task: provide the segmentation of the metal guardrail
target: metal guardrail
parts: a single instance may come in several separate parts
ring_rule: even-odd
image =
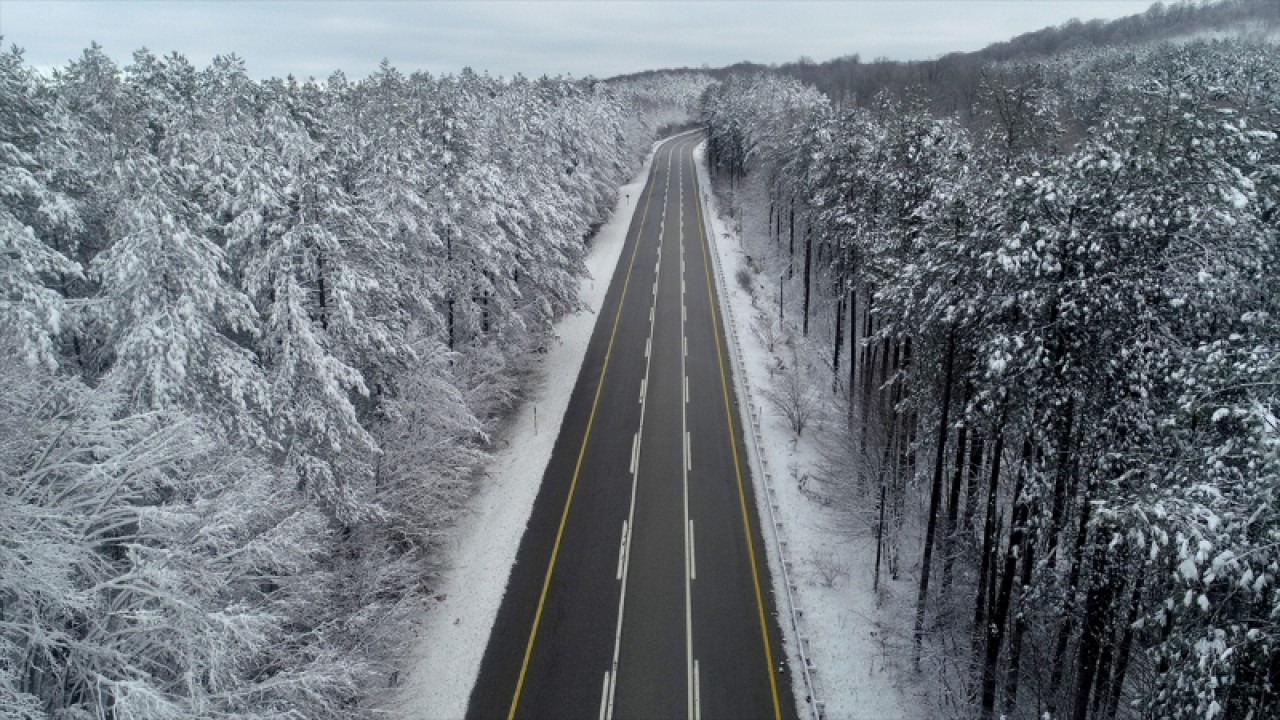
[[[788,562],[784,554],[786,542],[781,539],[782,527],[775,515],[776,495],[768,465],[761,452],[761,417],[749,393],[750,385],[740,349],[737,329],[729,303],[725,295],[728,289],[718,254],[714,249],[717,238],[706,212],[703,212],[704,231],[712,242],[712,265],[720,290],[717,294],[721,317],[725,319],[726,339],[731,346],[736,368],[734,375],[734,385],[741,402],[746,402],[749,412],[750,438],[749,455],[761,478],[766,494],[766,507],[781,574],[792,627],[796,638],[797,651],[801,662],[801,669],[807,694],[806,703],[814,720],[822,720],[823,705],[818,699],[811,664],[806,651],[807,641],[801,632],[794,594],[794,587],[788,572]],[[705,188],[699,186],[704,209],[710,207]]]

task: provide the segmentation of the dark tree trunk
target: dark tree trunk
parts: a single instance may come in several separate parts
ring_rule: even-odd
[[[803,334],[807,336],[809,325],[811,286],[811,275],[812,239],[811,232],[806,228],[805,237],[804,279],[803,312]]]
[[[914,481],[917,462],[915,439],[918,431],[917,417],[914,410],[908,409],[905,420],[906,431],[903,444],[904,458],[904,464],[907,468],[905,478],[910,481]],[[911,389],[907,384],[905,379],[908,375],[912,359],[912,339],[908,337],[902,341],[902,359],[900,364],[895,363],[894,374],[899,378],[898,383],[900,390],[899,396],[895,407],[908,397]],[[905,501],[905,484],[903,497]]]
[[[1074,626],[1078,601],[1077,595],[1085,554],[1091,510],[1091,504],[1086,497],[1084,502],[1080,503],[1080,513],[1075,541],[1072,551],[1072,560],[1068,573],[1063,612],[1064,618],[1059,628],[1055,643],[1051,673],[1049,711],[1056,717],[1059,698],[1064,697],[1063,678],[1066,662],[1067,651]]]
[[[1134,629],[1141,613],[1141,600],[1145,577],[1145,566],[1139,563],[1138,573],[1131,596],[1128,614],[1120,642],[1116,652],[1115,669],[1110,684],[1104,717],[1112,719],[1116,716],[1131,653],[1134,636]]]
[[[1000,469],[1004,443],[1002,418],[994,430],[995,437],[985,510],[981,557],[978,577],[973,630],[975,655],[980,655],[985,648],[990,631],[987,625],[988,595],[987,589],[995,575],[994,560],[996,551],[997,533],[996,523]]]
[[[795,231],[795,222],[794,199],[792,199],[789,212],[789,221],[788,274],[788,278],[793,277],[795,247],[794,249]]]
[[[957,435],[955,452],[954,469],[948,495],[946,531],[944,537],[944,548],[940,594],[945,599],[951,586],[953,569],[958,535],[960,490],[964,475],[964,456],[966,449],[968,428],[966,423],[961,422]],[[968,390],[960,402],[962,406],[967,400]]]
[[[865,342],[871,335],[873,300],[873,288],[869,286],[865,314],[863,339],[865,343],[863,350],[862,377],[863,408],[864,420],[861,427],[861,435],[860,448],[865,452],[867,447],[870,422],[872,415],[872,392],[875,361],[875,343]]]
[[[981,704],[982,718],[990,718],[994,714],[999,656],[1005,635],[1012,594],[1013,581],[1018,569],[1017,565],[1030,509],[1020,498],[1026,475],[1029,471],[1030,439],[1024,442],[1023,459],[1023,468],[1015,474],[1015,483],[1013,489],[1014,509],[1010,524],[1009,542],[1005,554],[1004,567],[1001,573],[999,586],[992,609],[984,656]]]
[[[852,429],[854,418],[854,405],[857,383],[856,384],[858,365],[857,308],[857,288],[851,286],[849,296],[849,337],[850,351],[848,397],[848,413],[847,424]]]
[[[1072,717],[1076,720],[1087,720],[1088,710],[1106,634],[1110,624],[1110,608],[1114,595],[1107,567],[1097,569],[1094,575],[1096,579],[1087,592],[1082,631],[1076,658],[1076,681]]]
[[[936,441],[935,465],[931,487],[927,518],[913,638],[915,645],[915,666],[919,669],[924,623],[937,521],[938,509],[941,499],[950,406],[954,363],[954,327],[948,333],[943,375],[943,384],[939,423]]]
[[[1069,480],[1071,463],[1071,445],[1073,434],[1074,412],[1074,397],[1069,397],[1059,423],[1054,474],[1054,483],[1050,525],[1047,540],[1048,544],[1046,559],[1049,569],[1056,567],[1060,533],[1065,522],[1065,510],[1071,489]]]
[[[326,277],[324,253],[319,251],[316,258],[319,312],[319,317],[322,329],[328,330],[328,320],[327,316],[328,304],[328,293],[326,285]]]
[[[455,303],[453,299],[447,300],[448,330],[448,347],[452,352],[455,348],[455,314],[454,309]]]
[[[876,545],[875,566],[873,584],[873,591],[876,595],[878,604],[878,591],[884,537],[886,491],[885,474],[883,466],[879,475],[880,478],[878,520],[876,528]]]
[[[985,443],[979,434],[974,433],[972,440],[972,445],[968,458],[968,470],[966,480],[966,499],[963,525],[966,532],[974,532],[975,526],[976,512],[980,486],[980,477],[985,447]]]
[[[448,346],[451,352],[455,349],[455,323],[454,300],[451,296],[447,301]],[[446,243],[446,260],[448,264],[452,265],[452,242],[451,233],[447,227],[444,232]]]
[[[1014,617],[1007,656],[1007,667],[1004,709],[1007,715],[1013,715],[1016,708],[1021,666],[1020,666],[1022,643],[1026,628],[1027,599],[1026,592],[1030,586],[1035,559],[1036,535],[1034,528],[1026,526],[1030,515],[1029,507],[1019,499],[1017,507],[1021,507],[1024,511],[1022,515],[1022,527],[1013,530],[1021,534],[1020,543],[1019,607]],[[1028,440],[1024,446],[1023,470],[1028,478],[1033,470],[1032,443]],[[1015,511],[1015,523],[1018,515]]]
[[[844,325],[843,321],[844,303],[843,293],[837,296],[836,318],[834,331],[835,331],[833,347],[833,392],[838,384],[841,352],[843,343],[843,333]]]
[[[894,580],[899,579],[899,558],[901,529],[903,522],[904,486],[902,475],[902,446],[905,434],[903,417],[894,410],[900,398],[901,386],[896,382],[891,383],[885,382],[880,394],[885,417],[890,419],[892,429],[892,440],[889,444],[891,460],[888,464],[892,469],[890,474],[891,492],[889,497],[891,530],[888,561],[890,578]],[[891,368],[895,371],[899,364],[901,346],[886,339],[881,374],[883,379],[889,377]],[[892,353],[892,365],[889,364]]]

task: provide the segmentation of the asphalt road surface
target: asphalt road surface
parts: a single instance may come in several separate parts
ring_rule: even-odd
[[[702,136],[685,133],[660,145],[596,326],[518,553],[468,707],[469,718],[731,719],[795,717],[788,675],[779,671],[782,654],[768,573],[718,310],[692,154]]]

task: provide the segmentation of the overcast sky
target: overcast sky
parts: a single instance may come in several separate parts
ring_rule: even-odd
[[[95,40],[124,66],[134,50],[144,46],[162,55],[176,50],[201,67],[217,54],[238,54],[255,78],[292,75],[324,79],[338,68],[354,79],[366,77],[384,57],[402,71],[455,72],[465,67],[497,74],[608,76],[647,69],[730,65],[743,60],[776,64],[807,56],[818,61],[858,52],[863,58],[928,59],[951,51],[968,50],[1071,19],[1114,18],[1145,11],[1150,0],[973,0],[801,2],[624,2],[616,1],[538,2],[308,1],[296,0],[220,1],[0,0],[0,32],[6,44],[25,48],[27,62],[42,69],[64,65]]]

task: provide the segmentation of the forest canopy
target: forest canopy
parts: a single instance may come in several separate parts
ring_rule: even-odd
[[[683,122],[708,79],[618,82],[401,73],[386,63],[365,81],[250,80],[240,57],[218,57],[206,68],[143,50],[121,69],[96,45],[47,78],[33,71],[16,48],[0,55],[0,573],[0,715],[33,718],[350,717],[371,688],[387,686],[415,603],[431,592],[440,535],[453,522],[482,469],[494,428],[528,389],[530,372],[558,317],[581,307],[576,293],[588,242],[663,125]]]

